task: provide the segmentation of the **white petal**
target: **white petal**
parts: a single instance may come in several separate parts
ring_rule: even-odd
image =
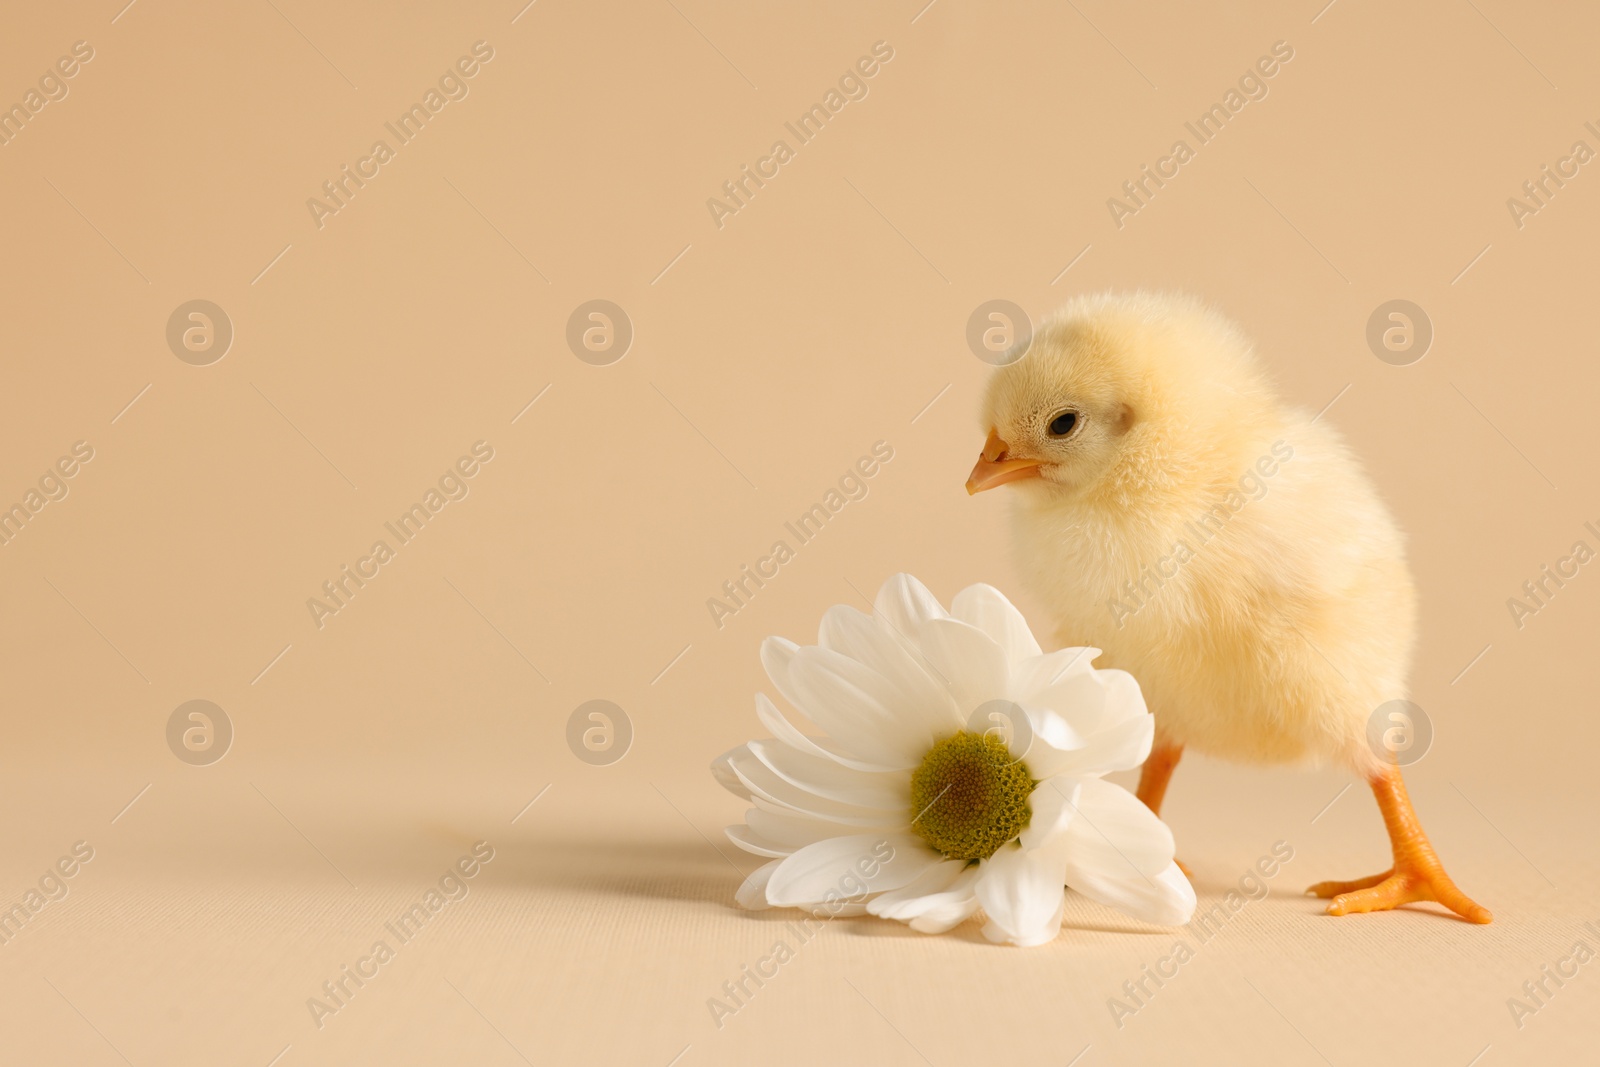
[[[770,840],[754,831],[746,824],[738,824],[725,827],[724,833],[734,845],[744,851],[752,854],[770,858],[783,858],[793,853],[797,849]]]
[[[767,898],[774,906],[814,906],[825,901],[830,892],[841,898],[900,888],[943,859],[913,836],[901,834],[859,834],[810,844],[782,861],[767,886]]]
[[[1076,815],[1081,780],[1062,778],[1040,783],[1029,796],[1030,820],[1017,840],[1024,849],[1034,849],[1045,847],[1059,836]]]
[[[989,919],[984,934],[993,941],[1029,946],[1045,943],[1057,935],[1064,910],[1064,873],[1067,867],[1068,829],[1078,817],[1077,800],[1085,782],[1095,779],[1057,779],[1043,783],[1029,796],[1030,820],[1016,844],[1004,847],[985,863],[976,894]]]
[[[1091,852],[1106,860],[1105,866],[1117,868],[1130,876],[1135,868],[1151,875],[1165,868],[1175,853],[1174,839],[1169,828],[1129,791],[1121,786],[1096,777],[1054,779],[1041,783],[1037,791],[1065,792],[1077,816],[1064,830],[1073,840],[1073,862]]]
[[[899,573],[890,577],[881,588],[875,600],[875,610],[886,620],[892,631],[908,641],[914,640],[914,636],[924,621],[935,618],[945,618],[948,614],[931,593],[919,580],[909,574]]]
[[[960,591],[952,601],[951,615],[977,627],[993,639],[1004,651],[1009,662],[1013,664],[1042,654],[1041,648],[1021,612],[998,590],[986,584],[977,584]]]
[[[842,654],[811,645],[796,649],[789,673],[797,706],[845,751],[858,758],[889,769],[909,770],[917,765],[934,742],[929,731],[907,727],[910,717],[896,707],[903,697],[880,673]]]
[[[786,700],[826,731],[827,725],[812,715],[799,695],[794,676],[795,662],[801,647],[784,638],[772,636],[764,640],[760,648],[760,657],[770,680]],[[860,769],[898,769],[894,760],[890,764],[859,758],[849,751],[849,747],[832,738],[812,738],[812,744],[842,762]]]
[[[804,906],[807,911],[817,918],[827,920],[838,918],[861,916],[867,914],[865,902],[860,901],[844,902],[839,900],[830,905]]]
[[[1145,910],[1128,912],[1153,924],[1169,926],[1185,925],[1193,916],[1197,906],[1196,895],[1192,885],[1174,861],[1152,879],[1156,884],[1143,906]]]
[[[1055,748],[1072,751],[1082,747],[1086,742],[1085,738],[1070,726],[1066,719],[1051,709],[1035,706],[1024,706],[1034,737],[1042,740]]]
[[[1064,910],[1063,872],[1066,866],[1064,850],[1055,846],[1029,849],[1011,843],[1003,847],[983,864],[976,888],[977,898],[989,920],[984,929],[985,936],[991,940],[1029,947],[1049,942],[1058,934]]]
[[[744,747],[731,753],[728,766],[747,789],[757,804],[769,803],[782,812],[814,817],[858,828],[864,827],[905,826],[910,814],[905,810],[889,810],[858,806],[815,795],[781,778]]]
[[[1035,740],[1025,757],[1030,772],[1038,779],[1067,775],[1098,775],[1137,767],[1146,760],[1153,746],[1154,718],[1148,714],[1118,722],[1087,737],[1079,736],[1055,713],[1046,711],[1041,713],[1030,713],[1030,721],[1037,726]]]
[[[1024,659],[1012,665],[1013,698],[1022,701],[1032,701],[1039,692],[1074,675],[1091,672],[1093,660],[1102,654],[1099,648],[1085,646],[1066,648]]]
[[[859,723],[853,719],[850,711],[828,704],[831,695],[825,689],[819,693],[815,683],[803,686],[799,661],[803,652],[852,664],[848,658],[814,647],[803,648],[783,638],[769,637],[760,646],[761,659],[770,679],[786,699],[831,736],[812,739],[812,744],[847,766],[871,770],[907,769],[911,766],[898,755],[885,759],[881,756],[882,745],[874,740],[882,723]],[[886,709],[880,709],[880,719],[892,718]],[[819,707],[808,706],[808,700],[821,702]],[[842,736],[834,733],[834,729],[842,730]],[[866,669],[856,665],[857,673]]]
[[[770,636],[762,642],[759,652],[762,664],[769,678],[782,696],[792,704],[799,706],[795,699],[790,679],[790,672],[794,655],[799,648],[794,642],[775,636]]]
[[[735,897],[737,903],[749,910],[763,910],[769,907],[766,897],[766,890],[772,874],[777,870],[780,861],[774,860],[759,868],[745,879],[736,892]]]
[[[1073,670],[1053,684],[1039,688],[1016,698],[1025,705],[1048,708],[1060,715],[1078,735],[1088,736],[1149,712],[1137,683],[1126,671],[1107,669],[1081,672]]]
[[[876,764],[856,759],[844,753],[837,744],[830,739],[809,737],[788,721],[777,707],[764,694],[758,693],[755,698],[758,718],[775,737],[804,752],[830,759],[844,766],[859,770],[872,771],[885,769]]]
[[[1020,947],[1036,947],[1054,940],[1059,932],[1064,913],[1064,895],[1051,918],[1039,926],[1037,931],[1026,936],[1019,937],[998,923],[991,920],[984,925],[982,932],[987,939],[998,944],[1011,944]]]
[[[753,854],[776,858],[785,857],[806,846],[821,841],[861,832],[859,826],[849,826],[823,819],[757,806],[745,811],[745,824],[725,827],[726,836],[738,847]],[[897,828],[886,827],[885,832]]]
[[[801,647],[783,637],[768,637],[762,644],[762,666],[782,697],[799,709],[801,713],[829,733],[829,709],[822,709],[822,718],[816,717],[806,705],[795,680],[795,663]],[[839,737],[813,737],[811,743],[844,765],[871,771],[887,771],[891,769],[903,769],[897,757],[887,762],[863,757],[853,750],[853,745]],[[854,733],[846,722],[846,733]],[[805,749],[805,745],[794,745],[800,749]]]
[[[969,865],[962,861],[945,861],[934,866],[914,883],[901,890],[882,894],[868,903],[868,910],[876,915],[909,923],[913,929],[930,934],[943,933],[969,918],[977,909],[978,903],[974,890],[979,873],[979,865]]]
[[[764,693],[756,693],[756,710],[758,719],[774,737],[802,751],[808,751],[820,757],[828,754],[810,738],[788,721],[781,712]]]
[[[740,746],[719,756],[711,765],[711,771],[717,782],[729,791],[744,799],[751,799],[750,790],[740,781],[731,768],[732,757],[746,746]]]
[[[817,644],[864,662],[870,662],[878,653],[876,647],[881,637],[887,636],[887,631],[879,631],[872,616],[848,605],[838,604],[826,610],[819,625]]]
[[[975,864],[962,872],[948,888],[902,907],[894,917],[911,924],[910,928],[924,934],[938,934],[961,925],[978,911],[978,895],[974,891],[978,885],[979,866]]]
[[[876,615],[870,616],[846,605],[837,605],[826,612],[820,628],[819,642],[821,646],[848,656],[877,672],[895,689],[900,698],[889,706],[907,717],[907,726],[928,734],[931,741],[962,728],[963,721],[949,692],[912,653],[905,642],[890,630],[888,623]]]
[[[977,865],[968,868],[951,888],[945,892],[924,899],[921,903],[923,910],[917,917],[910,919],[909,924],[914,930],[929,934],[943,933],[967,920],[979,909],[979,902],[975,894],[975,887],[981,870]]]
[[[814,795],[862,807],[891,810],[908,809],[910,804],[910,778],[902,772],[859,771],[842,765],[828,758],[800,751],[780,741],[750,741],[746,748],[763,764],[786,781]]]
[[[1037,714],[1008,699],[997,699],[984,702],[968,717],[964,729],[997,737],[1004,742],[1014,762],[1024,760],[1035,743],[1035,732],[1033,725]]]
[[[916,634],[923,656],[931,669],[950,691],[963,722],[983,703],[1008,697],[1009,668],[1004,653],[992,638],[974,626],[956,619],[933,619],[922,624]]]
[[[920,900],[931,895],[943,892],[968,868],[968,862],[960,860],[943,860],[930,866],[913,881],[900,889],[884,892],[874,897],[868,904],[869,913],[885,918],[900,919],[919,913],[916,906]]]
[[[1089,897],[1144,921],[1164,925],[1182,925],[1192,916],[1196,902],[1194,891],[1173,862],[1174,844],[1170,830],[1139,800],[1120,786],[1095,778],[1081,780],[1074,803],[1077,815],[1060,835],[1067,842],[1065,884]],[[1049,781],[1040,790],[1053,787]]]
[[[787,812],[778,812],[755,806],[745,812],[746,822],[752,832],[769,842],[784,849],[786,854],[822,840],[859,832],[857,828],[846,828],[837,823]]]

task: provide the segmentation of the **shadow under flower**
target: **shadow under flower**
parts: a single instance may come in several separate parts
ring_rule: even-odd
[[[739,862],[754,859],[732,849],[717,850],[703,841],[623,840],[571,840],[502,845],[496,863],[506,884],[520,884],[532,889],[610,896],[716,904],[744,914],[735,901],[735,890],[757,864]]]

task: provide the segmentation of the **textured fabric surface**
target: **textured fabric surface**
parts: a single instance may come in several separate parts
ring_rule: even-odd
[[[1467,926],[1425,905],[1385,915],[1330,918],[1300,892],[1308,882],[1378,869],[1385,850],[1372,800],[1327,774],[1265,774],[1199,765],[1173,790],[1171,817],[1196,878],[1202,915],[1186,929],[1149,928],[1071,894],[1062,937],[1042,949],[992,947],[973,922],[937,938],[870,917],[807,922],[798,911],[741,912],[730,898],[753,863],[718,835],[739,807],[701,776],[612,785],[591,777],[559,780],[512,824],[527,798],[401,794],[364,781],[348,792],[265,772],[201,798],[181,775],[162,778],[112,825],[125,797],[99,786],[105,804],[69,803],[56,777],[7,782],[7,811],[34,814],[3,875],[9,901],[75,840],[91,841],[95,857],[1,950],[8,1064],[214,1063],[279,1064],[574,1063],[643,1064],[972,1063],[1018,1054],[1039,1062],[1266,1064],[1584,1062],[1594,1042],[1600,963],[1583,966],[1518,1025],[1509,1003],[1582,940],[1600,948],[1593,853],[1573,847],[1583,815],[1548,811],[1486,781],[1470,785],[1414,775],[1417,803],[1457,878],[1497,914],[1491,927]],[[478,840],[491,843],[493,856],[419,928],[403,918]],[[1277,841],[1294,852],[1270,880],[1248,876]],[[389,961],[364,963],[379,940],[394,950]],[[322,985],[342,978],[350,995],[333,1000]],[[344,975],[359,968],[376,974],[358,986]]]

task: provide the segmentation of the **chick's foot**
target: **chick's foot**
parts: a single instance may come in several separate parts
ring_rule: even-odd
[[[1421,827],[1397,769],[1387,769],[1370,780],[1390,836],[1395,861],[1391,869],[1375,876],[1351,881],[1327,881],[1311,886],[1306,893],[1323,898],[1332,898],[1326,913],[1336,916],[1391,910],[1408,903],[1431,902],[1440,904],[1469,923],[1486,924],[1492,921],[1492,913],[1462,892],[1445,871]]]
[[[1378,885],[1392,876],[1394,870],[1390,869],[1380,874],[1364,878],[1345,881],[1334,880],[1317,883],[1306,890],[1306,895],[1327,898],[1335,897]]]
[[[1492,913],[1471,899],[1436,865],[1432,872],[1419,867],[1348,883],[1330,882],[1320,883],[1307,891],[1321,897],[1333,897],[1326,913],[1336,916],[1394,909],[1408,903],[1437,902],[1471,923],[1486,924],[1492,921]]]

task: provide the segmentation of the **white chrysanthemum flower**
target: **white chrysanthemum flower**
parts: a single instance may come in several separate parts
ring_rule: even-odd
[[[771,859],[740,886],[737,900],[746,907],[790,906],[828,915],[871,913],[939,934],[983,910],[989,940],[1028,946],[1046,943],[1059,933],[1067,887],[1151,923],[1175,925],[1189,921],[1196,904],[1194,891],[1175,863],[1172,833],[1137,798],[1101,776],[1142,764],[1151,749],[1154,728],[1136,681],[1126,671],[1093,669],[1097,648],[1070,648],[1043,654],[1021,613],[994,587],[974,584],[957,595],[948,613],[919,581],[902,573],[885,582],[870,616],[842,604],[826,612],[815,647],[770,637],[762,646],[763,665],[778,692],[826,733],[824,737],[806,737],[762,694],[756,712],[775,739],[752,741],[720,757],[711,768],[722,785],[755,804],[728,834],[737,847]]]

